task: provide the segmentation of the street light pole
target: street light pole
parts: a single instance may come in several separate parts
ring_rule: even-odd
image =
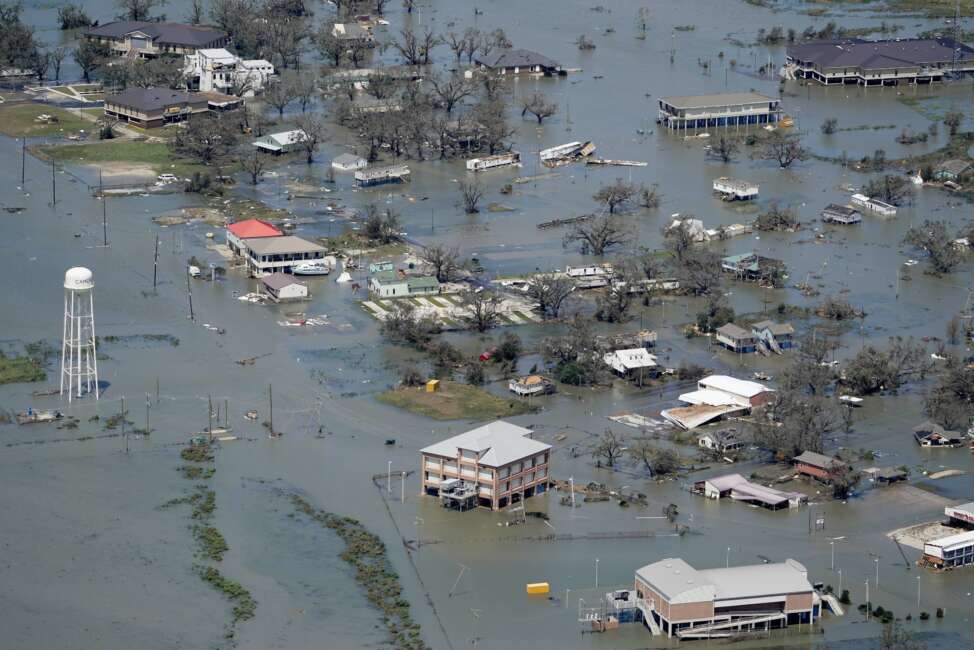
[[[840,569],[838,570],[839,582],[839,591],[841,597],[842,591],[842,570]]]
[[[917,582],[917,608],[919,612],[921,604],[921,576],[917,574],[916,578]]]
[[[868,620],[870,615],[871,607],[869,596],[869,585],[868,578],[865,582],[866,594],[866,602],[865,600],[866,608],[866,615],[867,613],[866,619]]]
[[[876,587],[878,590],[879,584],[879,557],[875,558],[874,559],[876,570]]]
[[[835,570],[834,561],[834,541],[830,541],[831,553],[831,570],[833,571]]]
[[[387,493],[391,494],[391,466],[392,462],[389,459],[387,466]]]
[[[729,556],[731,549],[731,547],[727,547],[726,552],[726,556],[725,567],[729,569]]]
[[[595,588],[598,589],[599,583],[599,576],[598,572],[599,568],[599,558],[595,558]]]

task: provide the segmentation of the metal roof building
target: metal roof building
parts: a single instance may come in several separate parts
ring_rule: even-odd
[[[756,92],[732,92],[689,96],[672,96],[662,97],[658,102],[658,122],[671,129],[693,129],[719,127],[735,127],[775,123],[779,120],[781,115],[780,100]]]
[[[897,85],[901,82],[921,84],[942,80],[947,73],[964,74],[974,72],[974,48],[949,38],[915,39],[901,39],[870,41],[854,38],[791,45],[787,51],[788,65],[795,77],[815,80],[822,84]]]
[[[541,72],[548,73],[560,71],[561,67],[559,63],[543,55],[533,51],[524,49],[500,49],[488,55],[476,58],[474,62],[484,68],[498,71],[502,73]]]
[[[783,562],[703,570],[697,570],[680,558],[668,558],[645,566],[635,571],[635,589],[637,593],[637,607],[642,610],[647,627],[653,632],[686,639],[729,635],[737,631],[783,627],[796,623],[810,623],[820,615],[820,604],[808,579],[805,567],[791,558]]]

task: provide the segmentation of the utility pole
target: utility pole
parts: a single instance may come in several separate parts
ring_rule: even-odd
[[[208,426],[207,430],[209,438],[209,442],[212,443],[213,439],[212,422],[212,399],[210,395],[208,395]]]
[[[154,291],[156,290],[157,282],[158,256],[159,252],[159,238],[158,233],[155,238],[154,262],[153,277],[153,287]]]
[[[145,395],[145,435],[148,435],[150,431],[149,424],[150,398],[148,391]]]
[[[274,429],[273,418],[273,403],[272,384],[269,384],[269,420],[271,436],[273,437],[275,433]]]
[[[126,419],[125,410],[124,395],[121,398],[121,419],[122,435],[124,439],[125,443],[125,453],[129,455],[129,442],[127,433],[125,429]]]
[[[228,399],[224,399],[224,427],[229,429],[229,414]]]
[[[25,183],[25,176],[26,154],[26,136],[22,140],[22,164],[21,183],[22,188]]]
[[[192,294],[190,280],[190,276],[188,268],[187,269],[186,276],[187,288],[189,303],[190,317],[191,321],[195,321],[192,298]]]
[[[57,201],[56,192],[56,176],[55,163],[52,158],[51,169],[52,177],[52,205],[55,205]]]
[[[405,493],[404,488],[405,484],[406,472],[402,470],[401,477],[401,503],[405,503]]]
[[[103,212],[103,243],[104,247],[108,247],[107,228],[107,197],[103,196],[102,198]]]
[[[156,402],[157,406],[159,404],[160,394],[160,384],[158,376],[156,379]]]

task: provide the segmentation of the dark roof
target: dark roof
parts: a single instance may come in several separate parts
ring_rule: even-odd
[[[948,172],[957,175],[961,175],[970,169],[973,163],[960,159],[950,159],[938,165],[935,171],[940,172]]]
[[[816,467],[819,467],[827,470],[843,466],[846,464],[840,460],[815,452],[809,451],[805,451],[793,460],[798,463],[802,463]]]
[[[847,39],[815,42],[795,45],[788,47],[788,56],[805,61],[809,61],[824,68],[833,68],[846,67],[867,69],[878,69],[901,66],[919,66],[942,62],[952,61],[956,47],[958,61],[974,61],[974,49],[964,44],[949,38],[938,38],[934,39],[907,39],[872,41],[860,39]]]
[[[559,63],[543,55],[533,51],[524,49],[503,49],[476,60],[481,64],[490,68],[529,68],[537,66],[549,69],[555,69],[560,67]]]
[[[846,216],[852,216],[860,213],[858,210],[850,206],[836,204],[831,202],[823,211],[823,213],[828,212]]]
[[[122,21],[116,21],[90,29],[86,32],[87,36],[121,39],[131,32],[140,31],[151,37],[156,43],[165,44],[202,47],[215,41],[228,38],[227,33],[214,27],[166,22]]]
[[[206,102],[205,98],[194,93],[183,91],[160,88],[129,88],[114,95],[109,95],[104,99],[108,103],[148,111],[160,110],[172,105],[189,103]]]
[[[276,291],[293,284],[304,286],[304,283],[298,281],[292,276],[278,272],[262,277],[262,283],[267,287]]]

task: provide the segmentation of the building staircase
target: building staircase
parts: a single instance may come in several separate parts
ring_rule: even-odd
[[[678,638],[683,639],[717,638],[733,636],[736,632],[762,624],[769,625],[773,622],[786,620],[786,615],[780,612],[773,613],[762,613],[753,615],[737,616],[731,620],[722,622],[679,629],[676,634]]]

